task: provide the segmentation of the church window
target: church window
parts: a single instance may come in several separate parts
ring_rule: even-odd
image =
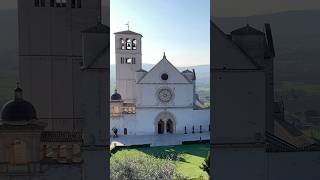
[[[130,58],[126,58],[126,64],[132,64],[132,59]]]
[[[125,48],[125,43],[124,39],[120,38],[121,49],[124,50]]]
[[[135,38],[132,42],[132,49],[135,50],[137,49],[136,45],[138,44],[136,44],[137,42]]]
[[[132,40],[128,39],[126,41],[126,48],[127,50],[131,50],[131,44],[132,46],[131,42],[131,41]]]
[[[163,80],[167,80],[168,78],[168,74],[167,73],[163,73],[161,76],[162,81]]]

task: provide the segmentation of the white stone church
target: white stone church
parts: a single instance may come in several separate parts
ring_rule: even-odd
[[[179,135],[208,133],[210,126],[210,112],[209,108],[204,108],[203,104],[199,99],[196,93],[196,75],[195,70],[187,70],[180,72],[169,60],[165,53],[160,61],[149,71],[142,69],[142,54],[141,41],[142,35],[132,31],[128,30],[115,33],[116,69],[116,89],[114,93],[111,97],[111,105],[110,130],[111,138],[114,134],[115,128],[119,137],[126,137],[136,135],[152,135],[175,134]]]

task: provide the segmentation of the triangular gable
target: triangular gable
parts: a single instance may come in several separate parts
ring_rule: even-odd
[[[257,69],[258,67],[252,58],[250,57],[241,49],[230,39],[229,39],[225,33],[221,30],[212,22],[211,23],[211,55],[213,59],[211,63],[213,64],[214,69]]]
[[[145,84],[150,84],[161,83],[165,84],[169,83],[182,84],[188,84],[192,83],[186,77],[181,74],[179,70],[178,70],[167,60],[165,56],[164,57],[164,58],[153,67],[138,83]],[[161,79],[161,75],[165,73],[168,74],[168,79],[164,81],[164,80]]]

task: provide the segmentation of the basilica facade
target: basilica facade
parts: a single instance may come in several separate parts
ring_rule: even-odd
[[[110,134],[115,136],[115,130],[117,135],[121,136],[140,135],[184,134],[208,132],[210,128],[210,112],[208,108],[204,108],[203,104],[199,99],[196,93],[196,75],[195,70],[186,70],[181,72],[170,62],[165,53],[159,62],[149,71],[142,69],[142,52],[141,43],[142,35],[132,31],[128,30],[115,33],[116,69],[116,90],[110,99],[111,104],[110,109],[111,114],[110,121]]]

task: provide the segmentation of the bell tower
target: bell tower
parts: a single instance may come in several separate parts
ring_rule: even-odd
[[[118,91],[122,98],[125,103],[136,103],[136,98],[135,96],[136,92],[136,83],[135,72],[142,68],[142,54],[141,41],[142,35],[138,33],[129,30],[129,27],[128,30],[115,33],[115,37],[116,67],[116,86]]]
[[[19,41],[19,73],[21,85],[25,93],[25,99],[33,103],[38,112],[38,118],[48,123],[46,130],[51,131],[77,131],[81,130],[81,120],[83,119],[79,102],[81,97],[79,92],[80,82],[80,65],[83,61],[82,52],[82,44],[81,31],[96,25],[101,15],[101,0],[22,0],[18,0]]]

